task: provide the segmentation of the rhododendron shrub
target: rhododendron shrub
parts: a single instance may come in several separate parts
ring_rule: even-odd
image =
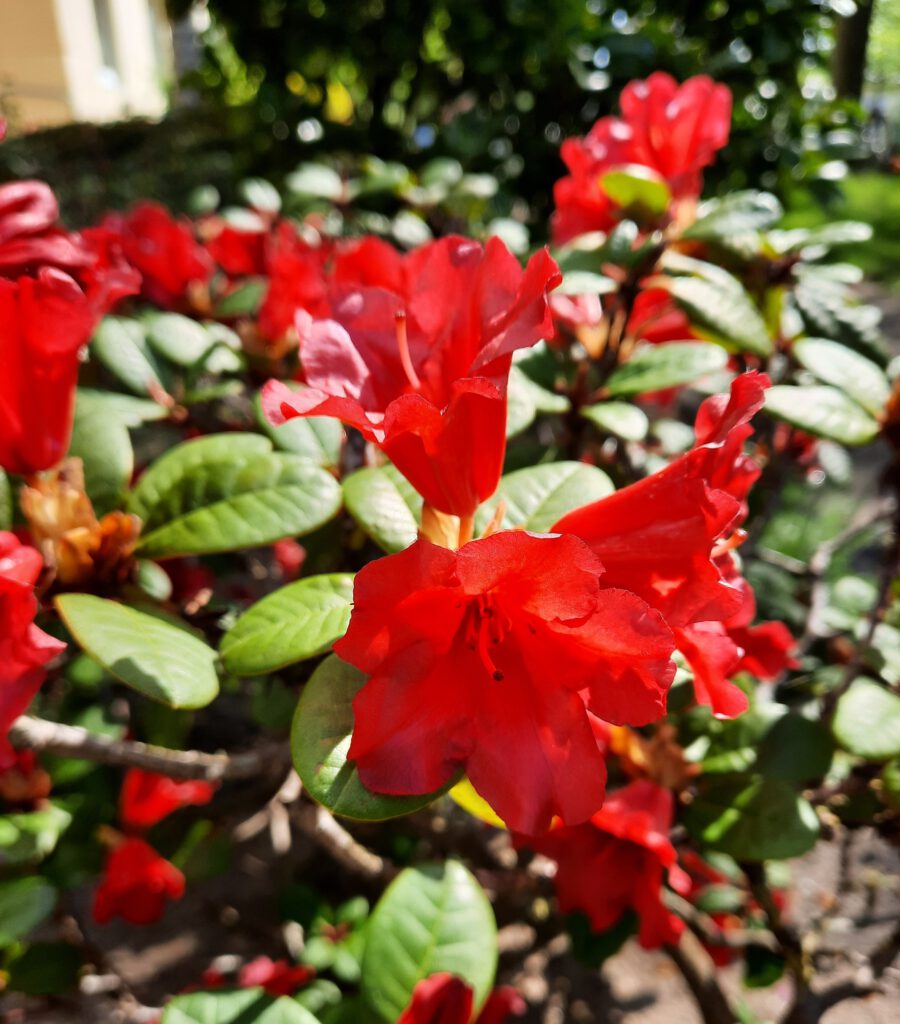
[[[751,1019],[749,991],[788,976],[760,1013],[799,1024],[865,987],[820,978],[829,928],[798,901],[788,872],[820,842],[840,841],[845,871],[860,827],[879,860],[900,814],[900,611],[895,590],[900,399],[872,313],[857,303],[852,268],[828,262],[831,245],[859,229],[782,231],[778,200],[757,190],[703,200],[703,175],[729,139],[730,91],[702,75],[680,83],[659,72],[623,90],[619,113],[564,144],[552,222],[532,228],[553,245],[528,245],[525,224],[485,227],[486,207],[426,184],[455,170],[436,162],[414,175],[374,160],[302,166],[282,193],[261,179],[242,185],[248,208],[211,209],[193,220],[146,201],[75,233],[61,226],[54,194],[38,180],[0,185],[0,982],[16,1000],[61,995],[112,1002],[115,986],[89,975],[122,973],[121,991],[146,1000],[140,1020],[345,1024],[495,1024],[512,1018],[582,1020],[617,988],[598,979],[629,967],[614,954],[629,938],[676,965],[709,1024]],[[853,878],[833,878],[825,916],[853,917]],[[880,438],[885,495],[851,452]],[[861,939],[867,977],[880,986],[886,953]],[[147,982],[167,949],[179,960]],[[716,964],[735,974],[720,987]]]

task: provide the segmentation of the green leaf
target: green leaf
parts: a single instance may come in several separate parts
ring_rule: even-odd
[[[554,294],[575,295],[602,295],[611,293],[618,289],[618,284],[611,278],[596,272],[581,270],[574,270],[565,274],[562,283],[554,290]]]
[[[600,429],[628,441],[639,442],[646,437],[649,427],[649,421],[645,413],[639,408],[627,402],[602,402],[589,407],[581,408],[581,415],[592,422]]]
[[[529,427],[539,413],[564,413],[570,408],[569,400],[543,387],[526,374],[520,367],[513,365],[510,372],[508,390],[507,438],[515,436]]]
[[[273,452],[271,442],[262,436],[249,434],[219,434],[185,442],[168,451],[147,470],[130,497],[130,508],[144,523],[139,551],[148,557],[161,558],[226,551],[271,543],[282,538],[310,533],[334,516],[340,507],[340,488],[332,476],[300,456]]]
[[[89,402],[86,408],[81,404],[79,396],[76,406],[71,440],[68,455],[82,459],[86,491],[98,515],[102,515],[119,505],[132,476],[134,468],[134,455],[128,429],[124,423],[97,403]]]
[[[476,513],[475,526],[478,533],[485,529],[502,501],[507,507],[499,528],[506,529],[521,527],[536,533],[547,532],[567,512],[597,500],[613,492],[615,488],[608,476],[598,468],[584,463],[572,461],[542,464],[515,471],[503,477],[495,495],[480,506]]]
[[[818,266],[814,275],[811,268],[798,277],[798,283],[792,296],[807,331],[810,335],[839,341],[880,364],[887,363],[887,352],[879,330],[882,313],[876,306],[860,304],[850,289],[833,280],[822,276]]]
[[[0,469],[0,530],[10,530],[13,524],[13,508],[14,510],[12,488],[7,473],[2,469]]]
[[[277,426],[272,425],[263,412],[258,394],[255,400],[257,420],[264,431],[272,440],[276,448],[299,455],[324,468],[335,469],[339,466],[344,434],[344,430],[340,421],[329,417],[297,417]]]
[[[92,412],[98,408],[106,415],[119,421],[129,428],[136,428],[147,422],[167,419],[170,411],[164,406],[154,401],[114,392],[85,388],[77,389],[76,408],[85,412]]]
[[[0,867],[39,862],[53,852],[61,836],[72,822],[72,814],[55,804],[49,804],[41,809],[26,813],[13,813],[0,816]]]
[[[347,509],[364,532],[389,554],[405,549],[417,540],[422,504],[422,499],[404,477],[390,464],[377,467],[369,467],[356,471],[343,480],[344,501]]]
[[[748,190],[728,194],[721,198],[708,200],[699,206],[696,221],[683,232],[683,237],[710,241],[729,240],[732,236],[765,229],[776,223],[783,215],[783,208],[775,196],[766,192]]]
[[[84,594],[64,594],[56,597],[56,606],[70,632],[82,648],[113,675],[145,696],[177,708],[197,708],[209,704],[218,693],[215,652],[196,636],[164,620],[110,600]]]
[[[638,208],[657,215],[664,213],[667,209],[672,198],[670,190],[664,178],[650,168],[640,165],[624,165],[602,175],[600,181],[601,187],[612,200],[623,208]]]
[[[317,1018],[291,998],[286,997],[272,998],[261,987],[234,991],[196,992],[174,998],[167,1004],[162,1017],[162,1024],[318,1024]]]
[[[8,988],[12,991],[22,992],[32,996],[45,996],[60,995],[75,987],[83,961],[82,954],[76,946],[63,942],[41,942],[31,946],[8,964]]]
[[[710,847],[744,861],[756,861],[786,859],[802,855],[814,846],[819,834],[818,818],[812,806],[796,794],[792,786],[782,780],[773,778],[731,777],[703,779],[694,800],[685,810],[684,819],[689,832]]]
[[[706,375],[720,371],[727,365],[728,356],[724,349],[715,344],[685,341],[653,345],[637,346],[629,360],[614,371],[606,385],[609,394],[617,397],[635,395],[690,383]]]
[[[773,342],[762,316],[743,286],[735,277],[720,267],[676,253],[666,253],[663,266],[674,275],[667,285],[673,297],[685,312],[697,333],[732,350],[749,352],[759,355],[769,355],[773,349]]]
[[[248,609],[222,638],[220,651],[226,670],[239,675],[262,675],[323,653],[345,633],[349,620],[353,591],[353,575],[348,572],[306,578],[287,585],[266,596]]]
[[[900,698],[881,685],[864,677],[856,680],[838,702],[832,728],[835,738],[842,748],[855,755],[874,761],[888,760],[900,756]]]
[[[286,186],[295,196],[303,200],[322,199],[337,201],[343,196],[344,186],[340,175],[330,167],[316,163],[305,163],[286,178]]]
[[[387,1020],[395,1021],[408,1004],[417,982],[435,973],[446,972],[461,978],[474,989],[476,1007],[483,1005],[493,983],[497,963],[496,926],[492,909],[478,882],[460,862],[450,860],[440,865],[425,865],[405,869],[390,885],[376,906],[368,925],[367,945],[362,967],[362,994],[367,1003]]]
[[[831,386],[805,386],[777,385],[767,390],[765,404],[767,410],[771,415],[811,434],[848,445],[863,445],[874,439],[879,429],[878,422],[843,392]]]
[[[890,384],[884,371],[876,364],[862,355],[836,341],[814,338],[805,338],[796,342],[792,349],[799,363],[826,384],[836,386],[875,417],[881,412],[890,394]]]
[[[24,937],[46,918],[53,910],[57,901],[57,890],[41,878],[36,876],[29,876],[8,881],[0,882],[0,948],[7,946]]]
[[[707,727],[709,746],[701,764],[704,774],[743,772],[752,772],[793,782],[804,782],[817,779],[825,775],[831,763],[833,744],[827,730],[820,722],[806,718],[795,712],[788,712],[783,705],[768,704],[753,708],[735,719],[726,721],[710,720]]]
[[[245,316],[253,316],[257,313],[265,295],[268,289],[268,280],[264,278],[253,278],[245,281],[231,290],[216,302],[214,313],[218,317],[227,319]]]
[[[153,352],[147,343],[145,326],[135,320],[122,317],[106,316],[96,330],[89,352],[96,358],[131,391],[139,395],[149,395],[154,387],[158,389],[163,387],[160,367]]]
[[[281,198],[277,189],[267,180],[260,178],[249,178],[240,183],[239,192],[244,201],[254,210],[275,214],[281,210]]]
[[[332,655],[317,668],[303,690],[293,722],[291,744],[294,764],[307,792],[320,803],[334,813],[357,820],[377,821],[409,814],[431,803],[440,793],[411,797],[397,797],[375,794],[366,789],[360,781],[355,766],[347,758],[353,724],[352,700],[367,680],[361,672]]]
[[[199,363],[216,342],[215,337],[196,321],[177,313],[160,313],[147,320],[147,339],[154,349],[171,362],[180,366],[189,367]]]

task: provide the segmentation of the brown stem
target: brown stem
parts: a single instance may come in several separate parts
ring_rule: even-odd
[[[666,946],[666,951],[680,971],[693,995],[703,1018],[704,1024],[735,1024],[737,1018],[719,982],[716,968],[714,963],[693,932],[687,930],[682,935],[677,945]]]
[[[267,744],[255,750],[234,754],[178,751],[130,740],[115,740],[91,733],[87,729],[23,715],[13,723],[8,738],[14,747],[96,762],[100,764],[138,768],[175,778],[215,781],[251,778],[284,766],[289,761],[289,749],[285,743]]]
[[[342,827],[326,809],[316,803],[308,803],[301,806],[298,817],[299,828],[308,835],[337,862],[353,873],[371,880],[382,880],[394,873],[393,865],[380,856],[359,843],[347,830]]]

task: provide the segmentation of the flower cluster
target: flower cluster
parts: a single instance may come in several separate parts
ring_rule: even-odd
[[[140,769],[129,769],[123,782],[119,802],[119,820],[127,835],[110,831],[111,849],[105,862],[103,876],[95,894],[93,916],[98,923],[105,924],[117,915],[132,924],[145,925],[157,921],[163,914],[167,901],[180,899],[184,895],[185,879],[181,871],[157,852],[139,833],[153,826],[175,811],[185,806],[206,804],[213,798],[216,786],[204,781],[179,781]]]

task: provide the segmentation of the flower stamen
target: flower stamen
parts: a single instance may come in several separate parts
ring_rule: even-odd
[[[404,310],[398,310],[395,314],[395,323],[397,342],[401,365],[408,380],[413,389],[419,391],[421,383],[414,369],[409,350],[406,314]]]

